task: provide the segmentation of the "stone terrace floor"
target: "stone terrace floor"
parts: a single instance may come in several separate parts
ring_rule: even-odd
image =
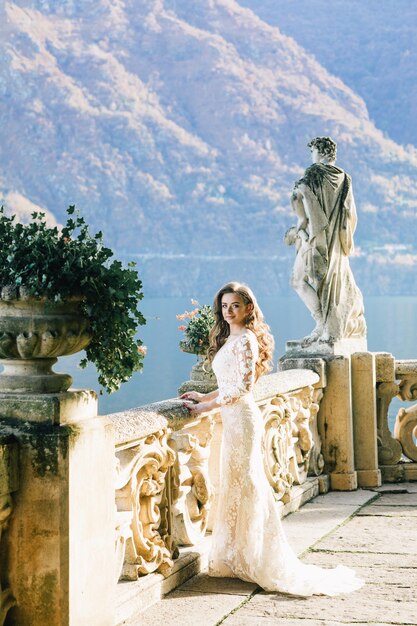
[[[194,577],[126,625],[154,626],[164,624],[172,626],[298,626],[338,626],[344,624],[403,625],[417,625],[417,483],[404,483],[396,485],[385,485],[377,490],[361,490],[354,492],[333,492],[316,498],[282,521],[290,541],[305,562],[326,566],[342,564],[355,568],[367,585],[353,593],[332,598],[317,596],[305,599],[263,592],[259,587],[233,579],[214,579],[202,574]]]

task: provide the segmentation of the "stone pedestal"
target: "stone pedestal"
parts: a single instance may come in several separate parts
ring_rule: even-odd
[[[366,338],[352,338],[329,343],[319,342],[306,346],[299,342],[291,341],[287,343],[287,352],[280,360],[280,369],[297,368],[308,368],[318,372],[324,368],[320,363],[325,363],[325,381],[324,395],[321,401],[318,417],[318,427],[322,442],[322,451],[325,462],[325,470],[330,476],[330,489],[348,491],[356,489],[358,485],[358,478],[355,465],[352,412],[351,355],[358,351],[366,351]]]
[[[376,405],[376,389],[375,358],[373,354],[368,352],[359,352],[352,355],[352,400],[355,462],[359,487],[377,487],[381,485],[381,473],[378,467],[377,432]]]
[[[202,393],[208,393],[217,388],[217,381],[214,373],[210,365],[207,363],[203,357],[197,357],[197,363],[192,367],[190,375],[190,380],[183,382],[177,391],[180,395],[189,391],[196,391]]]
[[[95,393],[70,391],[62,394],[26,395],[22,394],[0,394],[0,433],[12,435],[19,447],[19,488],[13,495],[14,512],[9,524],[8,541],[8,579],[16,604],[7,615],[7,624],[19,626],[112,626],[113,622],[115,512],[114,495],[114,449],[113,430],[107,419],[98,417]]]
[[[291,340],[286,343],[286,353],[284,358],[298,357],[318,357],[327,358],[333,356],[344,356],[348,357],[356,352],[363,352],[367,350],[367,341],[365,336],[358,338],[353,338],[341,339],[329,342],[319,341],[306,345],[299,341],[295,340]]]

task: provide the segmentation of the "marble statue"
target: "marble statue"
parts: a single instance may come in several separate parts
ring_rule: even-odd
[[[341,339],[366,337],[366,329],[362,295],[355,282],[349,263],[349,256],[353,250],[353,235],[356,227],[357,217],[352,188],[351,177],[335,165],[336,155],[336,144],[330,137],[316,137],[308,145],[311,151],[313,164],[306,169],[302,178],[295,183],[291,198],[291,204],[297,218],[297,224],[288,230],[285,236],[285,242],[289,245],[295,245],[296,255],[291,280],[291,285],[309,309],[316,324],[311,334],[300,342],[308,345],[318,341],[331,343]]]

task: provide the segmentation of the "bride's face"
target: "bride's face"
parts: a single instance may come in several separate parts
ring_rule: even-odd
[[[245,321],[250,309],[250,305],[245,305],[240,295],[236,293],[227,293],[222,296],[221,304],[223,317],[228,324],[235,327],[245,327]]]

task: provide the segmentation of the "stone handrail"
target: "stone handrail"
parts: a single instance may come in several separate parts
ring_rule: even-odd
[[[192,418],[179,399],[170,399],[107,416],[113,425],[115,433],[117,526],[116,531],[117,579],[132,580],[155,571],[168,573],[178,553],[177,545],[196,545],[212,525],[219,479],[218,471],[222,424],[218,410]],[[305,482],[308,471],[319,476],[324,466],[317,426],[317,413],[323,392],[318,374],[310,370],[287,370],[262,377],[255,387],[255,397],[264,421],[264,461],[266,473],[277,499],[286,502],[290,499],[292,485]]]
[[[13,506],[12,493],[16,491],[18,487],[18,452],[16,443],[13,442],[10,437],[0,437],[0,554],[4,561],[4,554],[7,549],[5,537],[10,517],[13,510]],[[0,626],[3,625],[8,611],[15,603],[12,593],[4,577],[6,572],[0,571]]]

